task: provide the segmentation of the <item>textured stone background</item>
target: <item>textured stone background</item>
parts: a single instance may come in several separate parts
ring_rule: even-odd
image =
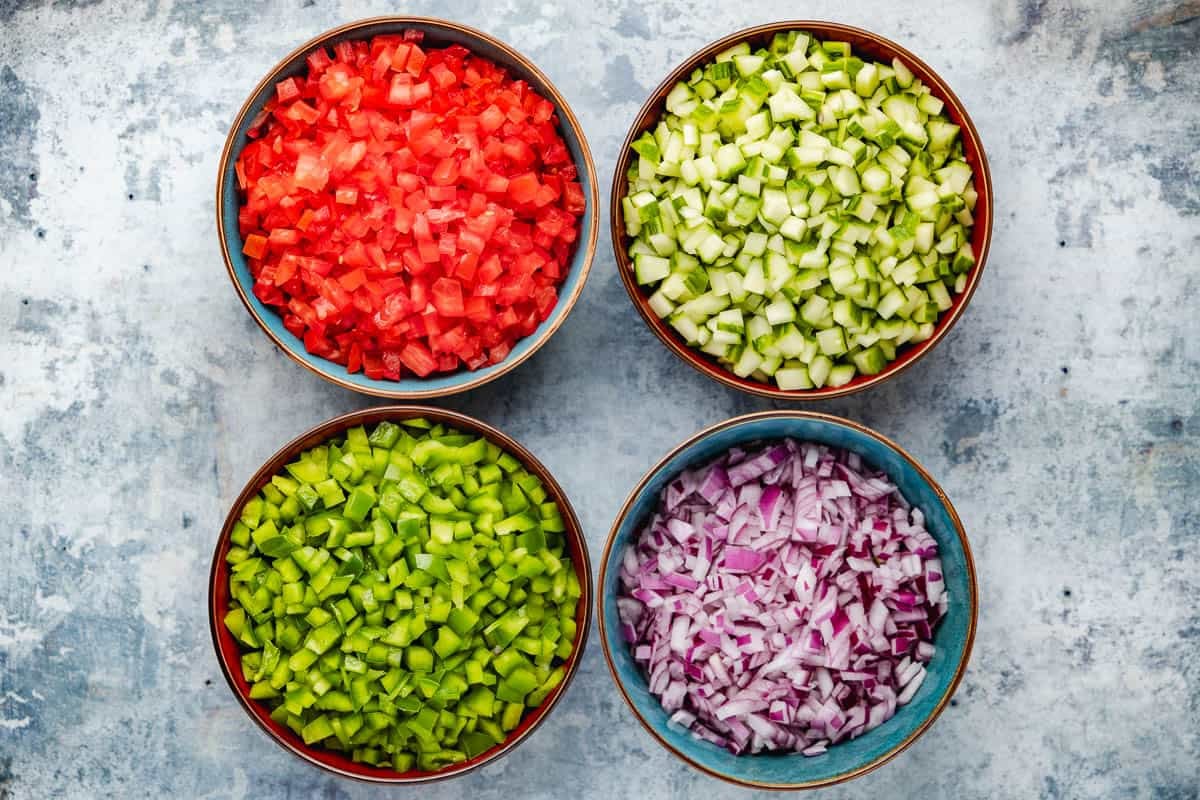
[[[662,74],[706,41],[750,24],[802,14],[863,25],[907,44],[944,74],[974,114],[994,168],[998,211],[990,265],[969,312],[935,354],[884,388],[821,407],[868,423],[902,442],[937,475],[961,511],[977,556],[983,601],[974,660],[954,704],[924,738],[885,769],[825,794],[831,797],[1021,798],[1136,797],[1182,800],[1200,793],[1200,501],[1198,497],[1200,286],[1200,17],[1200,3],[1002,0],[989,3],[779,2],[531,3],[384,3],[94,2],[0,0],[0,698],[0,798],[103,797],[554,798],[570,792],[597,797],[741,798],[748,794],[688,770],[643,733],[614,691],[595,639],[563,705],[514,756],[460,781],[412,791],[376,789],[335,779],[295,761],[248,722],[218,675],[203,604],[210,550],[227,506],[250,473],[277,445],[319,420],[368,403],[293,366],[258,332],[228,286],[214,234],[212,193],[217,160],[229,122],[250,86],[294,44],[340,22],[389,11],[437,14],[491,30],[537,60],[571,101],[589,136],[604,186],[628,121]],[[597,557],[615,510],[644,469],[698,427],[769,405],[711,383],[668,354],[636,318],[615,274],[604,231],[592,277],[574,314],[547,347],[514,374],[446,405],[481,416],[523,440],[565,483]]]

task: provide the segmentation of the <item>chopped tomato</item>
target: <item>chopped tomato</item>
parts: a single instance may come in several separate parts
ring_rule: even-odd
[[[243,248],[243,253],[253,259],[260,259],[265,254],[267,246],[268,239],[260,234],[252,234],[246,237]]]
[[[529,172],[510,179],[508,186],[508,193],[517,203],[526,204],[533,202],[537,196],[540,186],[537,176],[533,173]]]
[[[417,341],[410,341],[399,354],[400,361],[409,369],[420,377],[425,377],[436,369],[437,364],[428,348],[423,344]]]
[[[282,80],[259,117],[235,166],[244,201],[237,218],[258,299],[280,310],[285,327],[311,352],[379,380],[481,367],[504,360],[519,339],[531,333],[553,310],[578,239],[586,198],[559,128],[553,104],[495,64],[460,47],[425,49],[418,35],[345,42],[309,54],[307,74]]]
[[[432,303],[438,313],[445,317],[459,317],[464,315],[464,304],[461,284],[457,279],[441,277],[437,279],[431,287]]]

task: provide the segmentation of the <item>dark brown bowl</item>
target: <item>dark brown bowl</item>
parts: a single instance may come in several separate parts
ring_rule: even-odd
[[[933,68],[902,46],[875,33],[839,23],[811,20],[795,20],[770,23],[735,32],[707,45],[680,64],[662,81],[639,111],[620,150],[611,188],[610,223],[613,248],[622,282],[645,323],[668,348],[689,365],[717,381],[752,394],[782,400],[803,401],[828,399],[858,392],[886,381],[919,360],[943,339],[965,311],[982,275],[991,242],[993,214],[993,196],[990,170],[979,134],[961,101]],[[945,113],[960,127],[965,159],[973,171],[977,197],[971,241],[976,258],[962,294],[954,294],[952,307],[940,315],[933,336],[923,342],[905,346],[878,375],[858,375],[845,386],[803,390],[783,390],[773,385],[739,377],[711,357],[691,347],[648,307],[649,294],[636,283],[628,253],[630,239],[625,233],[621,200],[627,193],[632,141],[656,125],[665,108],[665,98],[672,88],[698,67],[729,47],[745,40],[754,45],[765,45],[777,33],[802,29],[824,40],[847,41],[859,55],[886,62],[898,56],[945,106]]]
[[[351,22],[316,36],[289,53],[256,85],[234,119],[219,161],[216,191],[216,218],[219,243],[226,269],[239,298],[261,330],[292,360],[328,381],[347,389],[393,400],[418,401],[467,391],[504,375],[533,355],[561,326],[582,292],[595,252],[599,228],[599,203],[595,166],[580,123],[559,91],[534,63],[508,45],[485,33],[451,21],[415,16],[385,16]],[[450,373],[436,373],[424,378],[407,376],[398,381],[370,379],[361,373],[349,373],[344,366],[307,352],[301,340],[283,326],[281,315],[254,296],[252,279],[243,253],[237,220],[241,199],[233,166],[248,140],[245,133],[268,99],[274,96],[277,81],[306,72],[305,57],[318,48],[328,48],[338,42],[398,33],[407,30],[421,30],[428,45],[442,47],[457,43],[507,69],[512,76],[526,81],[555,106],[561,132],[576,166],[588,209],[580,220],[580,234],[554,309],[532,334],[517,341],[504,361],[472,371],[463,369]]]
[[[589,554],[580,523],[563,489],[543,464],[515,440],[487,424],[469,416],[432,407],[411,405],[378,407],[352,412],[324,422],[289,442],[262,465],[244,487],[227,516],[213,553],[208,596],[209,623],[218,661],[229,686],[250,718],[281,747],[311,764],[341,776],[374,783],[409,784],[439,780],[461,775],[502,757],[523,741],[545,720],[571,683],[585,649],[591,619],[592,589]],[[302,451],[318,445],[355,425],[371,425],[385,420],[396,421],[419,417],[483,436],[517,458],[531,472],[539,478],[560,509],[565,523],[567,548],[582,590],[576,613],[577,630],[572,653],[565,663],[565,678],[537,708],[530,711],[504,742],[471,759],[434,772],[412,771],[404,773],[354,762],[344,754],[305,744],[292,730],[271,719],[267,705],[249,698],[249,685],[242,675],[240,664],[241,648],[222,621],[229,608],[229,567],[225,559],[230,547],[230,535],[245,503]]]

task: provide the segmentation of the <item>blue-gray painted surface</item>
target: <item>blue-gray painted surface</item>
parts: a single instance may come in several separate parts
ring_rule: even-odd
[[[583,121],[605,186],[626,126],[652,86],[677,62],[709,40],[749,24],[800,15],[857,23],[903,42],[943,73],[974,115],[995,171],[997,214],[990,264],[967,315],[931,356],[879,390],[819,406],[864,422],[897,439],[930,469],[957,504],[976,550],[982,605],[974,659],[954,704],[920,742],[880,771],[824,794],[836,798],[1196,798],[1200,789],[1200,460],[1200,260],[1200,10],[1194,2],[998,0],[988,3],[796,3],[610,2],[391,3],[89,2],[0,0],[0,618],[0,797],[375,798],[738,797],[750,794],[700,775],[674,760],[638,727],[614,689],[597,646],[553,717],[511,757],[457,782],[410,790],[381,789],[331,778],[280,750],[247,719],[222,682],[211,650],[204,607],[209,553],[228,504],[257,465],[282,442],[320,420],[370,402],[324,383],[279,355],[239,305],[221,264],[212,216],[216,161],[230,120],[254,82],[293,45],[340,22],[380,13],[440,14],[491,31],[531,56],[555,81]],[[513,374],[445,405],[480,416],[521,439],[554,471],[573,498],[597,560],[614,513],[645,469],[694,430],[737,413],[771,407],[704,379],[667,352],[636,317],[620,284],[604,233],[592,276],[575,311],[551,342]]]

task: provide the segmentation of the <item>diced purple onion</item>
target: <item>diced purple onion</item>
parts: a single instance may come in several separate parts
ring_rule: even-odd
[[[684,472],[664,488],[657,511],[622,557],[618,606],[622,633],[672,723],[737,754],[781,749],[815,757],[837,742],[857,737],[887,721],[918,692],[935,651],[931,634],[949,602],[935,539],[927,532],[921,511],[911,506],[884,474],[867,469],[856,454],[788,439],[748,450],[735,448],[707,466]]]

